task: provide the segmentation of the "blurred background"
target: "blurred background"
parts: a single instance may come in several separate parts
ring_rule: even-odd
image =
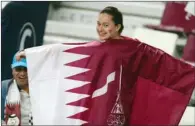
[[[195,65],[195,2],[143,2],[70,2],[56,1],[54,2],[28,1],[2,1],[1,4],[1,66],[1,80],[12,78],[10,65],[13,57],[16,52],[30,47],[50,44],[70,42],[89,42],[93,40],[97,40],[96,27],[97,18],[100,11],[107,6],[115,6],[123,13],[124,29],[122,35],[138,39],[141,41],[158,48],[179,59],[192,65]],[[186,119],[194,113],[192,110],[188,109],[188,114],[184,115]],[[193,124],[188,120],[184,119],[182,124]]]

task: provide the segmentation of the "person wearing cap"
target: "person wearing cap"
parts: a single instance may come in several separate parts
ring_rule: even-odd
[[[28,80],[27,67],[27,63],[25,58],[22,58],[20,61],[16,60],[16,55],[14,55],[13,60],[11,66],[13,78],[11,79],[6,80],[2,81],[1,89],[2,93],[1,104],[1,117],[2,123],[3,123],[7,125],[29,125],[30,122],[29,121],[31,113],[31,106],[29,92]],[[13,116],[14,114],[14,118],[10,118]],[[12,107],[8,106],[11,105],[12,105]]]

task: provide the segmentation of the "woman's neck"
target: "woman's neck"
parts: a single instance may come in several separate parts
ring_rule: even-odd
[[[99,40],[100,42],[104,42],[112,40],[116,40],[125,39],[125,37],[119,35],[119,36],[112,37],[108,39],[104,40]]]
[[[110,39],[124,39],[122,36],[118,35],[112,38]]]

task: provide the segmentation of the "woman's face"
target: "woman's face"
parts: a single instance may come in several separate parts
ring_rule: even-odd
[[[104,13],[103,13],[99,14],[99,15],[97,23],[97,27],[96,27],[98,35],[99,35],[99,39],[102,40],[112,39],[116,39],[120,37],[120,35],[118,31],[119,31],[120,25],[115,25],[114,21],[112,20],[112,16],[108,14]]]

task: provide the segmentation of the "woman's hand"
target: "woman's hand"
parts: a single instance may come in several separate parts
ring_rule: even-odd
[[[21,51],[17,53],[16,56],[16,60],[18,60],[18,61],[22,59],[22,58],[26,58],[25,52],[23,51]]]

